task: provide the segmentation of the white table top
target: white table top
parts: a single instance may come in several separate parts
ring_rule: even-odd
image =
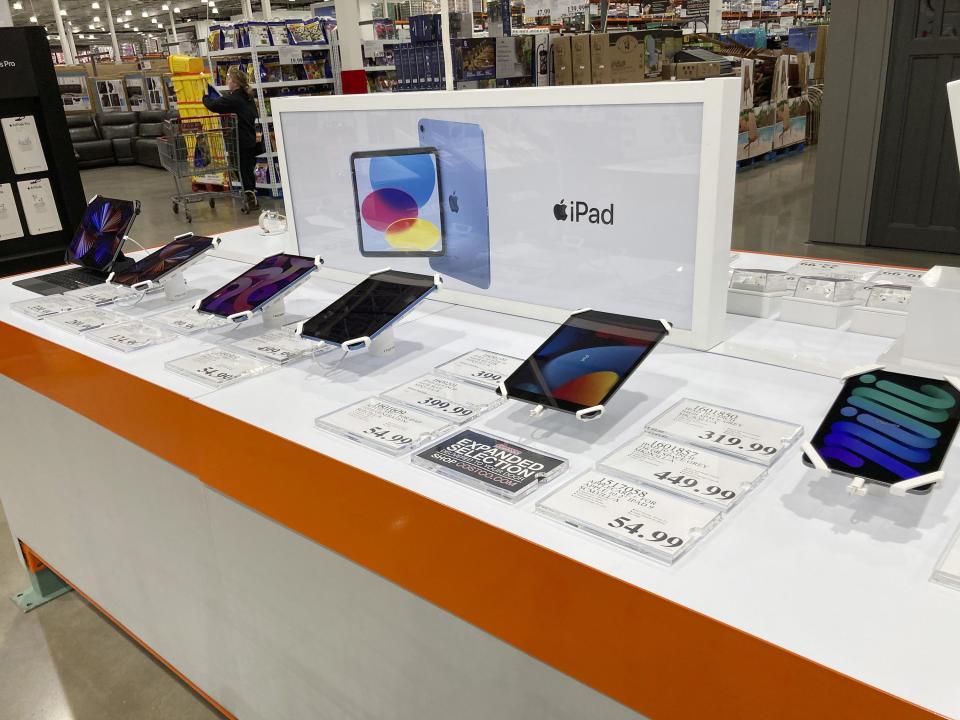
[[[939,713],[960,717],[960,688],[952,675],[960,657],[960,594],[928,581],[935,563],[953,533],[960,510],[954,479],[960,476],[960,450],[954,448],[945,465],[948,481],[929,495],[894,498],[885,494],[848,497],[843,480],[821,478],[803,465],[796,445],[773,467],[768,478],[725,517],[718,527],[674,566],[667,567],[533,513],[535,502],[639,433],[643,426],[683,396],[798,423],[812,434],[841,385],[831,374],[799,371],[733,356],[662,345],[628,380],[600,419],[586,425],[563,413],[547,413],[530,421],[529,406],[512,400],[469,425],[567,457],[572,467],[564,476],[513,506],[410,465],[408,457],[390,458],[314,428],[314,418],[414,378],[475,347],[525,357],[554,329],[550,323],[431,301],[422,304],[396,328],[397,353],[385,359],[362,354],[346,358],[334,374],[309,360],[215,391],[164,370],[163,362],[256,330],[259,318],[247,328],[205,333],[139,352],[119,353],[9,310],[9,302],[36,296],[0,280],[0,320],[60,344],[382,478]],[[794,354],[811,363],[828,351],[835,366],[851,367],[873,361],[891,340],[729,315],[728,340]],[[310,316],[348,287],[325,278],[321,270],[287,298],[287,313],[293,316]],[[239,262],[211,257],[186,272],[190,289],[213,290],[244,269]],[[778,260],[752,255],[749,262],[775,268]],[[156,312],[168,306],[161,300],[153,300]]]

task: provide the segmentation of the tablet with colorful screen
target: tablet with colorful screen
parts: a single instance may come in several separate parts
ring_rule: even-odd
[[[317,267],[315,259],[309,257],[281,253],[265,258],[247,271],[203,299],[196,306],[199,311],[227,318],[247,312],[254,312],[305,280]]]
[[[960,391],[945,380],[877,370],[850,377],[811,440],[811,444],[825,464],[834,472],[888,485],[939,471],[960,422]],[[909,492],[927,493],[933,485],[923,485]],[[804,454],[804,462],[812,467],[810,459]]]
[[[184,269],[187,265],[196,260],[214,246],[214,238],[188,234],[174,238],[176,239],[142,259],[123,271],[115,273],[110,279],[112,283],[132,286],[147,282],[156,282],[175,271]]]
[[[89,269],[105,271],[111,267],[119,254],[125,238],[128,234],[140,207],[139,201],[129,201],[103,197],[98,195],[91,200],[66,252],[66,261]]]
[[[505,381],[507,396],[573,413],[586,409],[604,405],[637,367],[669,332],[669,325],[662,321],[588,310],[573,315],[516,370]]]
[[[442,191],[437,150],[431,147],[380,151],[356,152],[351,155],[351,165],[360,253],[364,256],[439,256],[445,252],[444,221],[441,206]]]

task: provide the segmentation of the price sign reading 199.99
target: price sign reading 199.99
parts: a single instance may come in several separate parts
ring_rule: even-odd
[[[599,467],[612,473],[661,487],[675,493],[720,507],[730,507],[767,472],[762,466],[742,461],[729,456],[710,452],[691,445],[651,434],[644,434],[622,447],[601,462]]]
[[[802,435],[802,426],[719,406],[688,399],[683,399],[647,426],[647,432],[672,438],[714,451],[734,455],[767,466],[772,465],[780,454]]]

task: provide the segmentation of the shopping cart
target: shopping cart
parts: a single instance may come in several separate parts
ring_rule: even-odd
[[[218,199],[230,198],[236,202],[241,200],[243,190],[232,191],[232,175],[236,174],[239,181],[237,119],[235,115],[199,115],[191,117],[183,117],[165,122],[164,135],[158,144],[161,165],[173,174],[177,194],[171,198],[173,213],[178,214],[182,207],[184,216],[188,223],[192,221],[189,204],[207,200],[212,209]],[[196,190],[192,178],[199,177],[206,179],[212,175],[220,175],[222,190],[211,190],[205,182],[202,190]]]

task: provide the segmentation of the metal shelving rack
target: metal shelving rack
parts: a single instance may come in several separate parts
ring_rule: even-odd
[[[336,31],[331,31],[331,43],[291,46],[306,51],[326,51],[329,70],[332,77],[307,80],[299,80],[262,82],[260,72],[261,56],[278,56],[282,47],[275,46],[254,46],[213,51],[208,53],[211,63],[221,59],[238,58],[250,58],[253,84],[255,91],[261,132],[267,147],[273,147],[268,143],[270,126],[273,122],[272,116],[267,113],[263,90],[276,88],[313,86],[330,88],[334,94],[340,94],[338,51],[336,43]],[[267,159],[267,183],[257,183],[257,188],[267,190],[272,197],[281,197],[282,186],[274,161],[277,153],[271,149],[257,157]],[[218,91],[226,91],[226,86],[217,86]]]

